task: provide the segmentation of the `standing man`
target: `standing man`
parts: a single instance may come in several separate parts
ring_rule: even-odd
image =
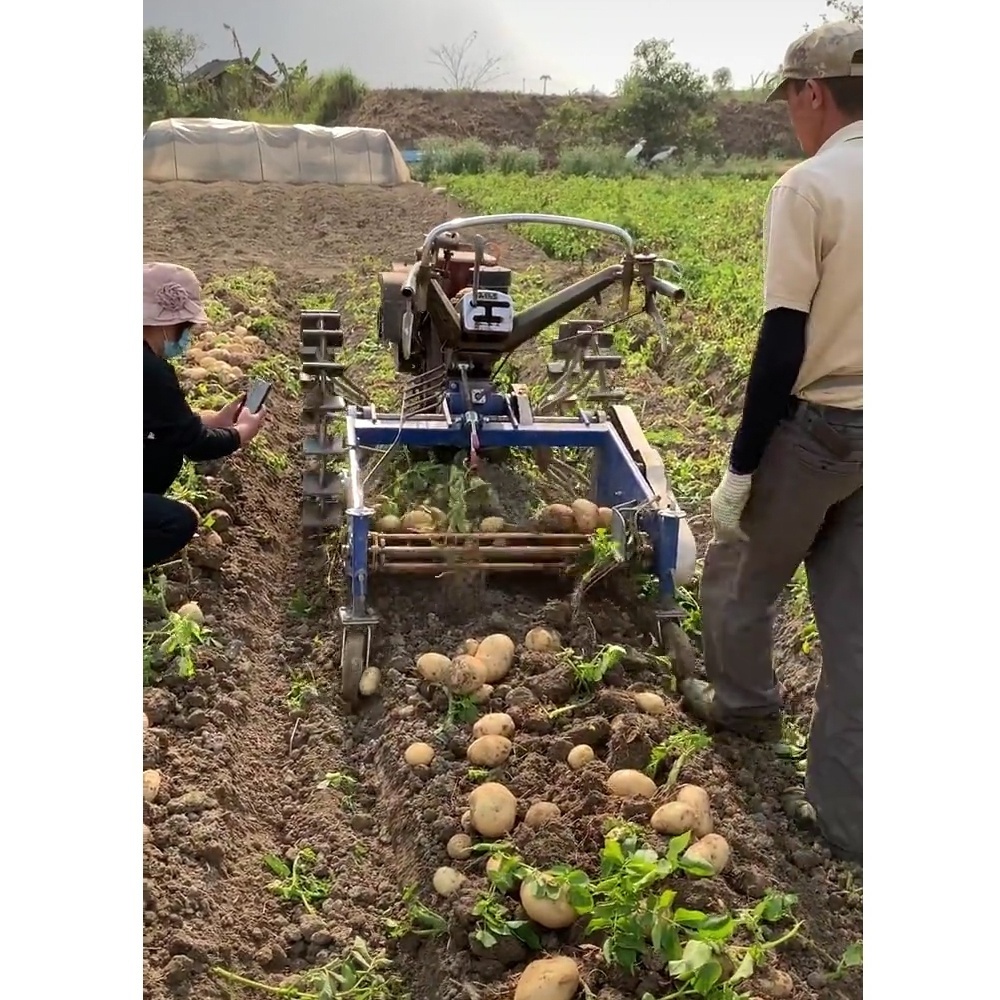
[[[714,536],[706,554],[700,592],[707,682],[687,679],[680,687],[690,711],[709,724],[766,740],[780,732],[780,694],[772,663],[772,625],[776,601],[803,560],[824,655],[810,736],[805,793],[794,789],[785,796],[784,806],[795,819],[815,824],[838,856],[861,861],[863,840],[862,633],[863,384],[862,177],[862,26],[840,22],[825,24],[794,41],[785,54],[780,83],[767,100],[786,100],[793,129],[807,157],[774,184],[764,216],[764,316],[747,384],[742,418],[722,481],[710,499]]]

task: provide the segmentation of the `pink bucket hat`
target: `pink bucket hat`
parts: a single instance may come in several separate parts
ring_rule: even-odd
[[[201,286],[196,276],[190,269],[171,263],[156,262],[143,264],[143,326],[169,326],[177,324],[205,325],[209,321],[201,302]]]

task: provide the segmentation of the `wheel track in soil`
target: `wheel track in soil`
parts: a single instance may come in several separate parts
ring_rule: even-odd
[[[312,590],[327,568],[321,551],[299,545],[298,514],[301,430],[297,400],[274,399],[268,433],[275,447],[294,457],[292,470],[273,477],[242,456],[232,461],[242,492],[233,502],[242,518],[220,579],[214,573],[182,587],[183,597],[200,601],[220,635],[235,641],[188,686],[173,685],[152,695],[146,762],[164,771],[165,790],[148,813],[154,844],[146,853],[146,893],[163,928],[146,942],[146,1000],[239,996],[205,973],[210,963],[272,976],[320,963],[358,934],[377,944],[384,939],[386,909],[399,899],[400,890],[443,862],[442,845],[464,806],[447,773],[433,770],[418,782],[400,765],[404,746],[431,733],[432,717],[414,718],[418,697],[408,673],[414,655],[433,645],[451,649],[459,636],[503,629],[520,640],[540,602],[524,595],[508,602],[506,610],[435,613],[425,600],[379,602],[388,619],[377,634],[373,660],[385,670],[385,695],[352,718],[323,698],[299,715],[285,704],[291,675],[303,669],[313,672],[326,693],[335,688],[338,645],[334,597],[308,622],[291,615],[290,602],[296,590]],[[185,249],[189,224],[172,237],[160,190],[154,204],[158,225],[147,243],[153,257],[184,260],[208,273],[225,273],[268,261],[281,276],[277,295],[289,310],[277,349],[294,359],[298,346],[290,314],[298,291],[316,288],[317,268],[302,271],[300,220],[277,228],[279,251],[269,260],[231,250],[249,222],[244,201],[263,198],[271,212],[280,211],[273,194],[237,192],[229,203],[227,224],[211,238],[212,250]],[[320,921],[292,920],[292,909],[269,893],[262,855],[307,846],[317,848],[329,868],[332,890]],[[480,963],[474,969],[468,954],[432,946],[397,956],[413,1000],[489,1000],[471,984],[504,970]],[[354,250],[354,262],[375,251],[390,259],[456,207],[416,190],[406,218],[398,192],[376,192],[390,203],[374,208],[373,192],[360,192],[361,216],[397,214],[375,243]],[[751,800],[774,788],[776,774],[761,754],[740,755],[739,744],[722,755],[743,771],[713,774],[720,786]],[[809,879],[787,861],[798,844],[780,821],[767,814],[782,856],[771,865],[758,850],[753,864],[784,876],[788,888],[808,893]],[[351,800],[317,787],[317,777],[331,770],[357,776],[360,785]],[[217,805],[185,814],[169,803],[191,790],[206,791]],[[194,205],[224,202],[231,196],[217,190],[193,196]],[[795,998],[854,996],[837,988],[817,995],[795,990]],[[212,264],[214,251],[227,239],[230,247],[221,266]],[[834,932],[821,938],[829,948],[843,939]],[[351,266],[345,254],[338,262],[338,271]],[[531,248],[523,258],[533,262],[540,256]],[[748,821],[753,801],[739,815]],[[442,642],[428,642],[437,630]]]

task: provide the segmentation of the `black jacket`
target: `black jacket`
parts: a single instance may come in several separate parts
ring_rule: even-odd
[[[168,490],[178,473],[185,457],[193,461],[208,461],[224,457],[236,451],[241,443],[236,429],[226,428],[220,429],[206,428],[187,403],[173,367],[165,360],[157,356],[144,341],[144,368],[143,409],[144,417],[143,492],[162,495]]]

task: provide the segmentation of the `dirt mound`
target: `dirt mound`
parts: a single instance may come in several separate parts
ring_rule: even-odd
[[[396,89],[371,91],[346,124],[385,129],[400,148],[414,148],[421,140],[444,136],[456,140],[474,138],[494,147],[509,143],[525,148],[537,144],[536,131],[566,98],[560,96],[495,92]],[[717,133],[726,156],[765,157],[797,157],[800,152],[789,124],[784,106],[728,100],[717,105]],[[611,98],[582,96],[573,99],[590,102],[595,114],[605,113],[612,105]]]
[[[331,299],[343,308],[353,373],[363,382],[371,369],[372,271],[416,246],[425,230],[459,210],[417,185],[388,191],[217,185],[147,185],[145,196],[145,257],[178,260],[215,279],[211,312],[220,331],[248,318],[268,346],[265,364],[294,374],[272,398],[265,445],[202,472],[198,509],[223,513],[169,575],[164,596],[170,610],[196,600],[216,643],[201,646],[194,677],[165,676],[145,690],[144,768],[160,773],[160,785],[144,804],[144,997],[148,1000],[250,997],[254,981],[273,987],[336,961],[361,939],[370,953],[392,961],[363,975],[382,979],[371,1000],[502,1000],[528,955],[516,939],[486,950],[480,934],[484,859],[451,862],[468,877],[464,891],[444,901],[429,889],[434,870],[448,862],[443,845],[459,828],[468,793],[484,778],[464,759],[472,725],[414,675],[413,657],[430,649],[450,652],[465,638],[503,631],[520,643],[529,627],[542,622],[561,632],[564,643],[589,656],[604,644],[640,645],[650,628],[636,600],[614,593],[588,599],[579,625],[569,625],[566,606],[539,585],[520,590],[492,585],[462,602],[434,600],[430,587],[377,582],[373,601],[383,620],[376,632],[372,661],[382,669],[382,690],[356,715],[346,714],[336,695],[339,642],[337,585],[329,586],[324,548],[301,545],[298,524],[302,432],[294,373],[299,355],[294,317],[303,294]],[[651,804],[611,798],[604,784],[609,767],[645,767],[652,747],[682,720],[658,663],[632,653],[610,671],[588,701],[564,661],[520,650],[512,668],[480,710],[508,711],[517,722],[516,757],[489,776],[507,783],[518,799],[520,817],[532,800],[553,800],[563,812],[558,824],[533,831],[515,828],[511,848],[529,865],[569,864],[594,876],[608,818],[645,824]],[[797,894],[804,931],[774,954],[774,963],[790,977],[791,992],[766,994],[759,978],[751,983],[759,995],[860,1000],[861,982],[848,979],[821,986],[819,977],[861,933],[861,899],[852,873],[790,827],[776,803],[789,776],[768,752],[719,737],[683,774],[710,789],[717,828],[733,845],[733,863],[723,879],[681,883],[685,905],[710,911],[754,906],[770,888]],[[593,997],[621,1000],[668,993],[655,962],[631,973],[609,970],[581,922],[565,932],[542,932],[540,946],[577,957]],[[410,769],[401,762],[404,748],[418,739],[434,745],[437,755],[428,769]],[[658,690],[666,696],[667,715],[647,716],[636,710],[635,690]],[[504,255],[516,267],[544,262],[539,251],[510,237]],[[578,742],[593,745],[597,760],[578,772],[568,769],[566,754]],[[405,891],[409,886],[448,926],[411,933],[426,914]],[[514,920],[520,915],[515,898],[491,897]],[[301,996],[322,995],[316,978]],[[268,267],[276,279],[243,273]]]

